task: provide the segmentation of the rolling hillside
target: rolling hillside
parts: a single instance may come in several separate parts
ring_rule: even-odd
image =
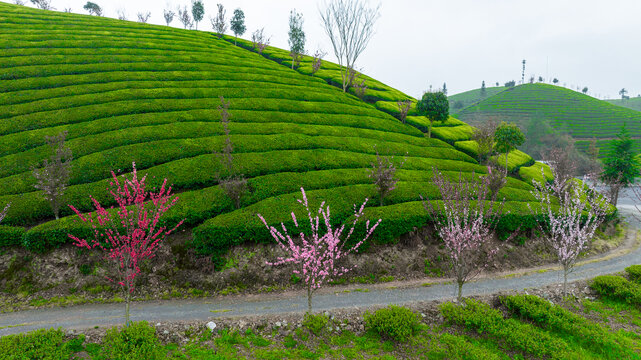
[[[32,250],[45,250],[69,242],[68,233],[92,237],[92,232],[71,215],[55,222],[48,204],[35,189],[31,169],[50,155],[43,137],[68,131],[67,143],[75,158],[65,200],[82,211],[92,210],[89,194],[106,206],[115,205],[106,190],[111,170],[129,173],[135,160],[139,172],[148,174],[149,185],[157,186],[167,177],[181,200],[167,215],[169,223],[185,218],[186,226],[194,226],[194,245],[202,253],[213,253],[232,244],[248,241],[269,241],[271,237],[255,214],[260,213],[272,223],[292,221],[289,214],[304,186],[314,207],[322,199],[332,205],[333,221],[341,221],[352,215],[352,205],[377,194],[368,176],[368,168],[375,159],[375,144],[382,153],[408,157],[396,189],[383,206],[368,202],[367,216],[384,218],[375,236],[378,241],[391,241],[425,223],[426,216],[418,194],[436,196],[430,181],[430,170],[435,166],[451,175],[487,172],[469,155],[455,147],[456,141],[469,139],[469,126],[453,118],[434,131],[437,139],[427,139],[417,127],[403,124],[391,115],[395,110],[381,111],[407,95],[367,77],[368,91],[364,101],[329,84],[338,74],[336,65],[325,62],[317,76],[308,75],[309,58],[296,72],[277,59],[286,51],[269,47],[263,56],[209,33],[95,17],[40,10],[0,3],[0,204],[13,203],[3,223],[4,245],[21,242]],[[217,184],[217,173],[226,174],[216,153],[225,145],[218,107],[221,95],[230,102],[231,128],[235,162],[248,180],[251,192],[242,199],[242,207],[236,211]],[[532,200],[527,183],[512,178],[502,192],[513,214],[529,214],[525,201]],[[534,162],[517,154],[511,163],[515,171]],[[414,125],[427,121],[416,116]],[[63,216],[72,212],[63,206]]]
[[[640,111],[641,111],[641,97],[630,97],[630,99],[623,100],[621,99],[615,99],[605,100],[608,102],[612,104],[628,108],[633,110]]]
[[[487,98],[495,95],[508,88],[502,86],[496,87],[487,87],[485,90],[485,95],[482,95],[480,88],[448,96],[448,99],[450,103],[450,113],[454,114],[464,108],[472,105]]]
[[[546,121],[556,130],[571,135],[576,141],[577,148],[587,149],[590,139],[596,138],[598,147],[603,151],[607,151],[608,144],[619,132],[624,124],[633,138],[638,150],[641,149],[641,112],[617,106],[565,88],[546,84],[537,83],[522,85],[509,89],[458,112],[457,116],[462,120],[472,124],[491,117],[500,120],[516,122],[526,127],[528,122],[535,121]]]

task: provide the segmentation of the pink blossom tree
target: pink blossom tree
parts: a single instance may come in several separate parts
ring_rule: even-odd
[[[349,240],[359,219],[363,216],[363,211],[368,200],[366,199],[359,209],[354,204],[354,219],[345,238],[341,240],[345,227],[345,223],[336,229],[331,225],[329,206],[325,206],[325,202],[321,203],[317,215],[313,218],[305,191],[301,188],[302,198],[297,201],[306,208],[311,228],[311,235],[307,236],[302,230],[299,234],[299,239],[294,240],[283,223],[281,224],[282,232],[274,227],[268,225],[263,216],[258,215],[280,247],[287,253],[287,257],[279,257],[275,263],[267,262],[268,265],[275,266],[292,263],[297,267],[293,272],[301,277],[307,287],[308,307],[308,314],[312,313],[312,294],[328,280],[337,278],[349,272],[352,268],[339,265],[338,262],[352,252],[356,251],[370,236],[382,220],[380,219],[370,228],[370,220],[366,221],[364,238],[347,250],[344,250],[345,243]],[[291,215],[297,230],[299,225],[293,211]],[[321,232],[321,215],[326,230]]]
[[[161,217],[175,204],[178,199],[175,195],[171,196],[171,186],[167,187],[166,178],[157,192],[146,191],[146,175],[139,180],[134,162],[133,163],[132,179],[127,179],[123,174],[123,182],[119,181],[113,170],[110,192],[117,204],[117,208],[110,211],[102,207],[98,201],[90,196],[96,210],[95,213],[83,214],[70,204],[71,209],[78,215],[83,222],[88,222],[93,229],[95,237],[90,242],[70,234],[69,237],[74,240],[74,245],[89,249],[98,248],[105,253],[105,259],[113,262],[116,266],[118,278],[109,280],[120,285],[124,293],[126,301],[125,324],[129,325],[130,294],[133,292],[136,278],[141,272],[139,265],[143,260],[153,258],[162,241],[168,235],[181,225],[182,221],[170,230],[159,224]]]
[[[433,182],[439,190],[442,200],[441,208],[435,200],[424,199],[423,204],[426,210],[431,217],[437,232],[443,241],[448,253],[458,288],[458,300],[461,301],[463,284],[486,268],[497,251],[496,247],[491,249],[490,243],[494,232],[493,225],[502,212],[503,201],[496,203],[496,194],[490,195],[488,175],[479,179],[472,172],[472,180],[467,181],[460,172],[458,181],[451,181],[436,169],[433,169]]]
[[[546,235],[546,240],[555,253],[559,263],[562,267],[564,275],[563,290],[563,296],[567,296],[567,275],[575,265],[579,254],[587,248],[597,229],[604,221],[609,207],[607,200],[595,190],[587,185],[572,181],[573,185],[569,186],[569,181],[562,176],[558,176],[555,167],[551,166],[554,179],[551,183],[541,183],[535,180],[533,182],[535,188],[531,192],[540,203],[540,207],[537,212],[528,205],[533,213],[542,217],[539,226]]]

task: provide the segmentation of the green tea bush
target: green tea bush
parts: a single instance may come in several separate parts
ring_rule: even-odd
[[[459,305],[448,302],[441,306],[441,311],[446,320],[491,338],[499,343],[522,352],[529,353],[536,357],[555,359],[566,359],[579,358],[571,356],[569,346],[565,341],[551,336],[548,332],[526,323],[522,323],[515,319],[504,319],[502,313],[486,304],[473,299],[465,299],[465,305]]]
[[[392,305],[388,307],[378,310],[373,313],[366,312],[364,318],[367,328],[377,333],[383,337],[399,342],[405,342],[420,330],[420,321],[418,315],[408,308]]]
[[[589,286],[601,296],[636,305],[641,305],[641,286],[622,277],[611,275],[605,275],[601,276],[598,276],[591,280]]]
[[[641,282],[641,265],[633,265],[626,268],[625,269],[626,272],[630,278],[632,280],[636,282]]]
[[[16,246],[21,245],[22,239],[25,233],[25,229],[21,227],[15,227],[4,225],[0,225],[0,248],[5,247]]]
[[[155,360],[165,359],[167,354],[161,345],[159,340],[156,336],[156,329],[144,321],[131,323],[128,327],[122,328],[115,327],[107,330],[100,352],[96,359],[105,360],[136,360],[140,359]]]
[[[542,327],[572,338],[583,347],[592,351],[605,359],[623,359],[640,358],[633,350],[634,343],[629,339],[610,332],[603,326],[571,312],[557,305],[553,305],[548,301],[532,295],[516,295],[514,296],[504,296],[500,298],[501,303],[512,313],[522,319],[529,320]]]
[[[75,352],[81,350],[81,345],[84,340],[84,336],[82,335],[69,341],[66,340],[64,331],[60,329],[41,329],[22,334],[10,335],[0,337],[0,358],[8,360],[65,360],[70,359]]]
[[[326,329],[329,322],[329,318],[323,314],[317,314],[317,315],[306,313],[303,320],[303,326],[309,330],[309,331],[318,336]]]

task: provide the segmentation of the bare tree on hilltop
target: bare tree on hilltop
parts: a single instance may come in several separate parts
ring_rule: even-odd
[[[117,12],[118,19],[124,21],[128,20],[127,15],[124,9],[118,9]]]
[[[163,15],[166,22],[166,24],[168,27],[173,20],[176,14],[173,10],[169,9],[165,9],[163,12]]]
[[[355,63],[358,58],[366,48],[374,33],[374,25],[379,16],[380,4],[373,8],[368,7],[366,2],[361,0],[333,0],[325,5],[325,9],[320,11],[323,26],[332,44],[335,55],[341,68],[342,86],[344,92],[346,92],[349,86],[348,78],[349,76],[349,69],[355,69]]]
[[[192,26],[192,21],[191,16],[185,5],[183,8],[178,7],[178,18],[182,24],[183,24],[185,29],[193,27]]]
[[[269,44],[270,42],[270,38],[266,37],[264,34],[264,28],[260,28],[262,29],[258,29],[252,33],[252,44],[254,49],[256,49],[261,55],[264,50]]]
[[[51,0],[30,0],[37,8],[45,10],[55,10],[55,9],[51,4]],[[16,0],[16,4],[23,5],[24,5],[24,2],[22,1],[21,0],[19,4]]]
[[[227,29],[227,25],[225,15],[226,17],[226,11],[222,4],[217,4],[217,13],[215,18],[210,18],[211,23],[213,28],[216,32],[218,37],[221,39]]]
[[[150,12],[144,13],[139,12],[138,14],[137,12],[137,17],[139,22],[143,23],[147,23],[149,18],[151,14]]]

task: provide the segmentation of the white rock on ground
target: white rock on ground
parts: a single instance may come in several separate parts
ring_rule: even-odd
[[[216,328],[216,324],[212,321],[211,321],[206,324],[207,328],[211,331],[214,331]]]

